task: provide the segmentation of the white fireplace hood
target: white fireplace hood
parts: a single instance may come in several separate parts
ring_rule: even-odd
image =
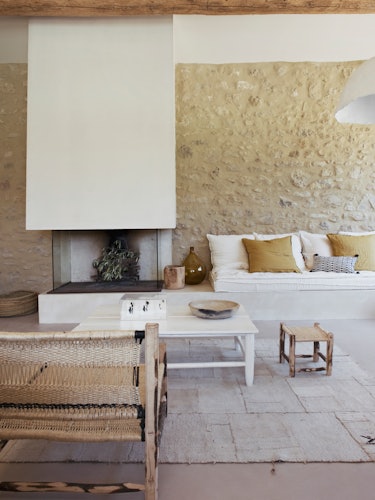
[[[106,19],[30,19],[29,29],[26,228],[39,230],[110,229],[122,228],[133,229],[174,228],[176,220],[175,175],[174,83],[172,18],[132,18]]]

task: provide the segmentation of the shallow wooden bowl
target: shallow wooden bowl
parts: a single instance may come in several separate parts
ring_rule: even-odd
[[[233,301],[221,300],[205,300],[201,301],[194,301],[189,303],[192,314],[200,318],[207,319],[223,319],[231,317],[239,308],[239,304]]]

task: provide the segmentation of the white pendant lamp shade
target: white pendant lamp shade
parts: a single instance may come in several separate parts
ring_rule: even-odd
[[[344,123],[363,124],[375,124],[375,57],[360,65],[351,75],[344,89],[338,106],[336,110],[335,116],[338,122]]]

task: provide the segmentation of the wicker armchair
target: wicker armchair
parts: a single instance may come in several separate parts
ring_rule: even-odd
[[[0,491],[47,491],[82,492],[103,494],[145,491],[145,500],[157,500],[158,476],[157,461],[162,424],[167,408],[167,389],[165,345],[158,342],[158,324],[146,324],[146,331],[94,331],[39,333],[0,332],[0,440],[6,440],[35,438],[70,442],[145,441],[145,484],[124,483],[88,485],[62,482],[54,483],[0,482]]]

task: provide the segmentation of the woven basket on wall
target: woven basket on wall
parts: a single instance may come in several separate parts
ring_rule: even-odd
[[[11,316],[15,316],[26,315],[31,314],[37,312],[38,308],[38,295],[36,292],[26,291],[17,291],[7,294],[0,295],[0,317]]]

